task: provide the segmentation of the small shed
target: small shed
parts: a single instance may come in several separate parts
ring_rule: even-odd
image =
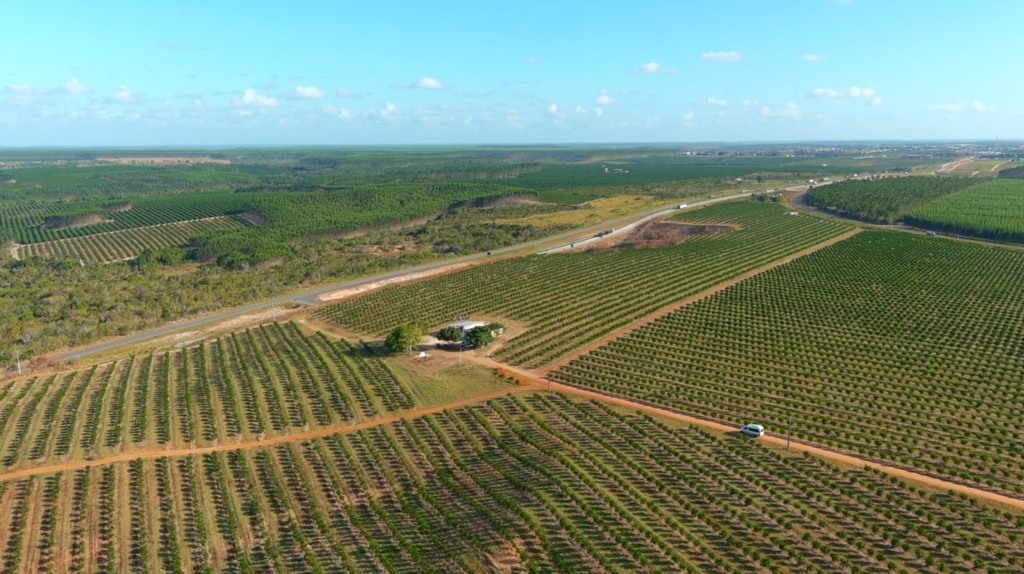
[[[487,325],[487,323],[480,321],[467,320],[465,321],[461,321],[450,324],[446,326],[458,328],[464,333],[473,329],[477,327],[481,327]]]

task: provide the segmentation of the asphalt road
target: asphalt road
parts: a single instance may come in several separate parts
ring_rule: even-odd
[[[455,264],[477,261],[510,252],[536,250],[533,252],[554,251],[568,246],[579,238],[585,238],[600,231],[651,218],[678,212],[678,207],[674,206],[645,214],[633,214],[609,220],[584,228],[492,251],[453,258],[363,278],[336,283],[296,294],[285,295],[244,306],[166,325],[162,327],[52,355],[60,362],[73,361],[126,346],[134,345],[183,331],[191,330],[282,305],[296,303],[307,306],[320,305],[319,297],[330,292],[356,287],[379,281],[435,269]],[[749,191],[737,194],[717,197],[688,203],[688,209],[750,196]],[[567,241],[564,245],[545,249],[539,248],[561,240]]]

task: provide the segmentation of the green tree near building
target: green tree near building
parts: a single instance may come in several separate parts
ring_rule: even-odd
[[[421,340],[424,335],[424,330],[419,326],[412,324],[404,324],[392,330],[385,340],[385,344],[391,352],[397,353],[406,351],[411,352],[413,347]]]
[[[439,330],[437,337],[440,340],[452,344],[462,341],[462,331],[460,328],[452,326],[447,326]]]
[[[465,339],[467,343],[475,347],[483,347],[493,342],[494,338],[490,326],[482,326],[480,327],[476,327],[468,331],[465,336]]]

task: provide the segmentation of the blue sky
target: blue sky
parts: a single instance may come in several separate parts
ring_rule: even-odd
[[[1016,65],[1023,48],[1024,1],[978,1],[955,5],[914,0],[757,0],[593,2],[524,0],[516,2],[378,0],[374,2],[327,1],[86,1],[7,0],[4,4],[5,31],[0,37],[0,146],[406,144],[743,141],[1024,138],[1024,87]]]

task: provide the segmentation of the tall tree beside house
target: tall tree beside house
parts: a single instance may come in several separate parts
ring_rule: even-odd
[[[389,350],[396,353],[406,351],[411,352],[413,347],[421,340],[424,335],[424,330],[419,326],[412,324],[405,324],[393,329],[384,341]]]

